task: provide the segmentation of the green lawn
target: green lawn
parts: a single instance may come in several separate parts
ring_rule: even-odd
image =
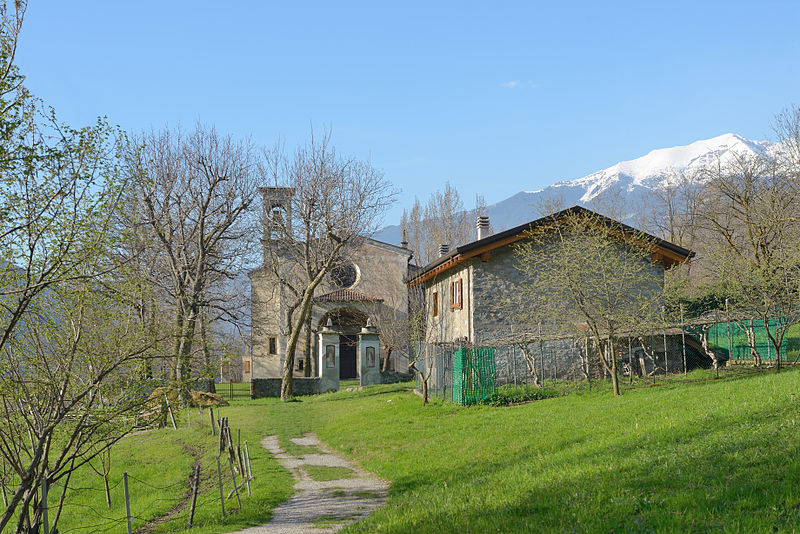
[[[139,528],[152,519],[173,511],[168,520],[156,527],[151,532],[173,532],[186,529],[188,510],[185,506],[189,488],[188,480],[194,461],[201,464],[201,488],[195,515],[193,533],[219,533],[264,523],[269,520],[271,508],[291,497],[293,479],[260,445],[260,438],[268,433],[268,422],[252,407],[247,408],[244,402],[236,402],[233,406],[221,408],[221,415],[228,417],[234,440],[238,439],[237,430],[241,429],[241,440],[248,442],[254,479],[251,484],[252,496],[248,496],[246,486],[239,491],[243,506],[239,510],[235,496],[226,502],[227,518],[221,516],[217,468],[218,437],[211,435],[206,410],[202,427],[198,425],[200,418],[199,409],[193,408],[191,414],[192,427],[187,429],[187,410],[176,414],[180,427],[176,432],[171,427],[128,437],[112,448],[112,464],[110,480],[112,503],[111,509],[107,508],[101,477],[89,468],[76,472],[69,485],[78,489],[70,492],[59,525],[59,532],[125,532],[125,514],[122,474],[128,471],[133,529]],[[227,457],[223,456],[222,471],[225,495],[233,488]],[[54,487],[50,494],[51,507],[55,506]],[[237,482],[243,482],[237,473]]]
[[[625,391],[623,398],[613,398],[605,391],[578,394],[509,407],[459,407],[443,402],[422,409],[419,398],[394,386],[379,386],[360,392],[329,394],[289,404],[258,400],[270,417],[281,421],[273,427],[285,440],[312,428],[336,450],[359,461],[363,467],[393,482],[388,505],[363,521],[347,528],[345,532],[675,532],[794,532],[800,523],[800,369],[717,381],[669,384]]]
[[[606,387],[509,407],[480,406],[462,407],[437,400],[423,409],[420,398],[406,391],[408,384],[367,387],[361,391],[331,393],[284,403],[271,399],[238,402],[222,411],[249,441],[254,458],[254,497],[243,497],[243,509],[220,524],[216,489],[211,485],[203,496],[202,532],[219,532],[266,520],[269,508],[289,497],[292,482],[288,474],[255,445],[259,435],[279,434],[283,448],[289,448],[289,439],[313,430],[331,447],[392,483],[387,505],[363,521],[347,527],[343,532],[460,532],[795,532],[800,524],[800,368],[777,373],[769,372],[720,380],[660,382],[658,386],[627,389],[621,398],[613,398]],[[184,443],[210,443],[208,462],[216,457],[206,430],[163,430],[125,440],[130,463],[123,463],[121,450],[116,450],[115,471],[126,470],[161,486],[184,481],[190,471],[191,457],[180,453]],[[169,496],[185,491],[185,483],[165,492],[131,489],[139,503],[146,502],[150,515],[170,506]],[[182,529],[187,515],[182,511],[180,520],[161,526],[164,533]],[[101,491],[91,505],[99,510],[105,507]],[[102,487],[96,474],[80,483]]]

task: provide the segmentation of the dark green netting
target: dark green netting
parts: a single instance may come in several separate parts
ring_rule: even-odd
[[[735,322],[722,322],[712,325],[708,332],[708,340],[711,347],[726,353],[731,360],[749,360],[753,358],[746,334]],[[747,321],[746,326],[752,325],[755,340],[755,346],[763,361],[775,361],[774,348],[770,341],[762,321]],[[782,361],[792,360],[797,357],[800,346],[800,339],[797,335],[797,330],[793,326],[785,335],[780,352]],[[778,322],[775,318],[768,321],[770,331],[775,334]],[[689,332],[694,333],[699,337],[700,333],[699,329],[686,328]]]
[[[495,392],[496,384],[495,348],[465,348],[454,351],[453,378],[453,402],[463,405],[469,405],[488,400]]]

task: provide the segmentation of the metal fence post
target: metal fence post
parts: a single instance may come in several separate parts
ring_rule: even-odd
[[[123,477],[124,493],[126,510],[127,524],[127,530],[128,534],[132,534],[132,521],[130,509],[129,489],[128,484],[128,476],[127,472],[123,472]]]
[[[685,336],[685,329],[683,308],[682,303],[679,305],[680,311],[681,330],[682,344],[682,353],[683,359],[684,375],[687,375],[686,347]]]
[[[221,505],[223,517],[226,515],[225,508],[223,487],[221,471],[220,459],[218,456],[217,460],[218,474],[218,482],[219,486],[220,498]]]
[[[48,495],[47,477],[45,473],[42,480],[42,508],[43,520],[44,534],[49,534],[48,506],[47,501]]]

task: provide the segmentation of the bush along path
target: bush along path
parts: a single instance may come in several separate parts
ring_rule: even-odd
[[[261,526],[241,530],[239,534],[320,534],[338,531],[346,525],[365,517],[385,503],[388,486],[386,482],[362,470],[351,462],[335,454],[317,438],[315,434],[309,433],[303,437],[290,439],[304,453],[294,457],[281,449],[277,435],[263,438],[261,444],[285,467],[292,473],[295,479],[295,493],[291,499],[275,508],[270,522]]]

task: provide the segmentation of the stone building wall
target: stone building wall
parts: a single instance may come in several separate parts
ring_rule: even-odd
[[[526,300],[521,288],[530,283],[526,276],[518,267],[518,261],[513,246],[505,246],[491,251],[491,257],[485,261],[475,257],[470,260],[473,271],[472,292],[474,296],[473,305],[473,326],[475,334],[474,344],[487,344],[516,332],[535,330],[537,322],[524,312],[532,307]],[[656,292],[663,292],[664,266],[660,263],[652,263],[644,255],[641,261],[646,262],[651,273],[651,286],[646,290]]]
[[[387,306],[400,324],[408,317],[408,292],[403,281],[407,275],[410,250],[371,240],[365,240],[363,244],[346,258],[355,264],[358,274],[355,282],[349,289],[373,297],[381,298],[382,302],[337,302],[315,303],[312,309],[312,330],[316,331],[325,320],[326,314],[337,309],[351,309],[368,316],[374,316]],[[276,377],[280,375],[288,343],[285,321],[285,305],[287,297],[281,294],[280,286],[268,270],[261,268],[250,273],[252,296],[253,343],[250,372],[244,375],[244,380],[255,378]],[[299,362],[305,359],[305,332],[302,331],[295,356],[296,374],[303,374],[299,369]],[[408,351],[395,351],[395,370],[406,371],[408,363],[403,354]],[[315,292],[318,296],[338,289],[328,276]],[[276,337],[276,354],[269,354],[269,337]],[[316,336],[312,336],[312,355],[316,354]],[[269,255],[265,254],[265,262]]]
[[[252,343],[252,356],[250,360],[250,373],[244,373],[243,377],[246,382],[254,377],[279,377],[282,361],[280,355],[285,353],[286,340],[281,327],[281,313],[283,297],[279,285],[274,277],[266,270],[260,269],[250,273],[251,285]],[[276,355],[269,354],[269,337],[276,337]]]
[[[472,305],[473,301],[472,288],[473,270],[471,265],[464,264],[455,267],[427,282],[425,286],[426,300],[426,307],[427,339],[429,343],[448,343],[458,340],[468,341],[473,339],[472,320]],[[451,286],[454,282],[461,285],[461,302],[459,306],[453,306],[451,302]],[[434,316],[434,292],[437,296],[438,313]]]

